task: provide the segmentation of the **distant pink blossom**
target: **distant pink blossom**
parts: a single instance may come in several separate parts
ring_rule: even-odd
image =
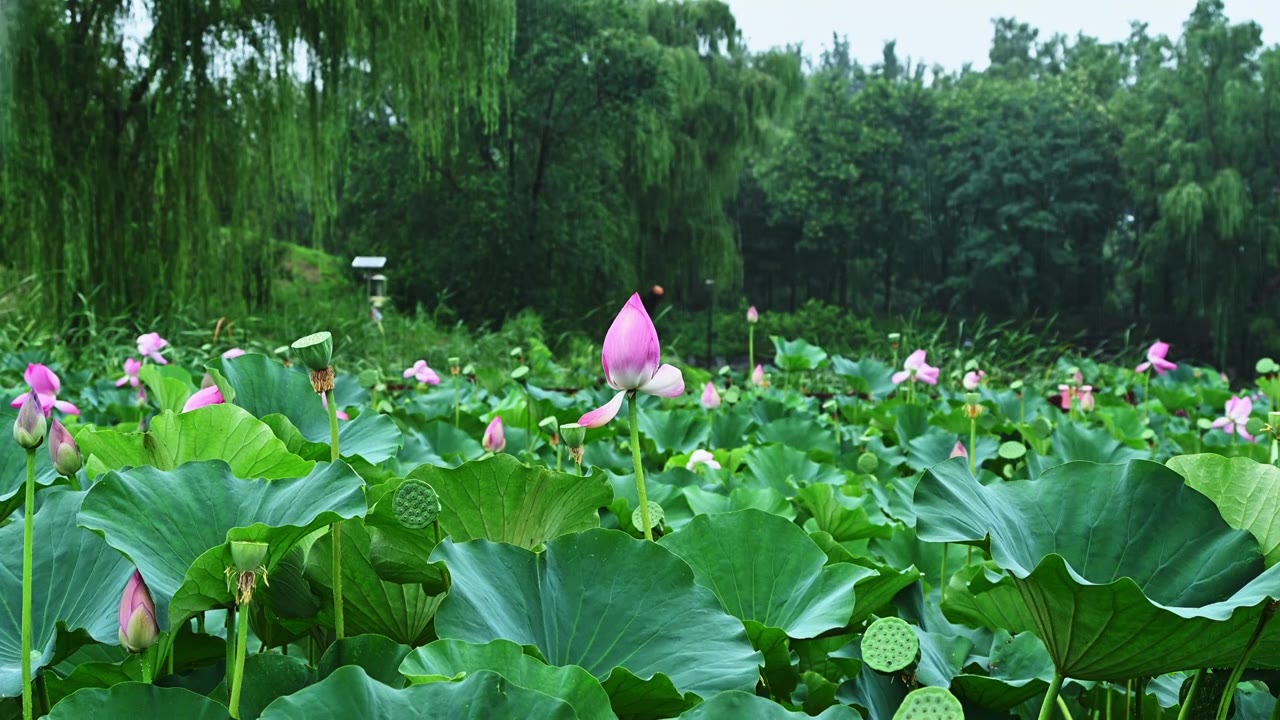
[[[966,390],[971,392],[977,390],[982,381],[985,377],[986,373],[981,370],[974,370],[965,374],[962,381],[962,385]]]
[[[124,363],[124,369],[125,375],[115,382],[116,387],[121,387],[127,384],[134,388],[139,388],[139,373],[142,366],[141,362],[129,356]]]
[[[57,395],[60,390],[60,380],[56,374],[46,366],[42,364],[28,364],[23,376],[30,388],[28,392],[21,394],[11,402],[11,407],[20,408],[30,394],[34,394],[46,416],[51,414],[52,408],[69,415],[80,415],[80,410],[70,402],[57,400]]]
[[[750,306],[747,311],[746,316],[747,322],[750,324],[754,324],[758,322],[759,318],[759,314],[755,306]]]
[[[228,350],[221,355],[222,358],[227,359],[235,358],[246,354],[246,351],[241,348],[236,347]]]
[[[1225,402],[1225,415],[1213,421],[1211,427],[1220,428],[1227,434],[1237,433],[1247,441],[1253,442],[1254,438],[1247,432],[1246,427],[1251,415],[1253,407],[1252,400],[1248,397],[1232,397]]]
[[[751,378],[752,383],[758,387],[764,387],[766,382],[766,376],[762,364],[758,364],[752,373]]]
[[[340,408],[336,410],[335,414],[338,419],[345,421],[350,420],[350,416]],[[319,396],[322,401],[322,405],[327,413],[328,409],[327,394],[320,394]]]
[[[189,397],[184,406],[182,412],[187,412],[212,405],[223,404],[224,400],[219,388],[215,385],[211,385],[198,391]]]
[[[486,428],[482,438],[482,446],[487,451],[495,454],[501,452],[505,447],[505,438],[504,425],[500,416],[495,416]]]
[[[1170,349],[1168,343],[1157,341],[1148,350],[1146,355],[1147,361],[1142,363],[1135,368],[1135,372],[1142,373],[1153,367],[1155,368],[1157,374],[1163,375],[1166,372],[1177,368],[1176,364],[1165,359]]]
[[[168,363],[168,360],[161,355],[160,351],[169,345],[168,341],[155,332],[145,334],[141,335],[137,338],[137,349],[139,354],[145,358],[150,358],[153,362],[163,365]]]
[[[709,468],[718,470],[722,467],[711,452],[703,449],[696,449],[691,455],[686,465],[686,469],[693,470],[699,465],[704,465]]]
[[[1059,384],[1058,389],[1060,394],[1059,401],[1063,410],[1071,411],[1072,403],[1075,396],[1075,388],[1065,384]]]
[[[441,380],[437,373],[428,366],[425,360],[419,360],[411,367],[406,369],[403,373],[404,378],[414,378],[420,383],[431,385],[439,385]]]
[[[957,441],[950,454],[949,458],[968,458],[968,454],[963,442]]]
[[[1083,412],[1091,412],[1095,407],[1095,400],[1093,394],[1093,388],[1089,385],[1081,385],[1078,391],[1079,394],[1080,408]]]
[[[721,398],[713,383],[708,381],[701,396],[701,403],[704,408],[711,410],[720,407],[721,403]]]
[[[896,384],[900,384],[909,380],[913,382],[917,380],[932,385],[936,385],[938,381],[940,370],[927,364],[926,359],[926,350],[918,349],[909,355],[904,362],[904,370],[895,373],[891,379]]]

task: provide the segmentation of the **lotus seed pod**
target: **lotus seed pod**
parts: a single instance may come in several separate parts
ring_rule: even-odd
[[[913,691],[907,695],[893,716],[893,720],[964,720],[963,706],[947,689],[939,687],[924,687]]]
[[[435,522],[439,516],[441,505],[438,495],[432,486],[420,480],[408,479],[396,490],[393,503],[393,512],[398,522],[403,526],[410,529],[423,529]]]
[[[267,543],[251,541],[231,541],[231,548],[232,561],[237,570],[242,573],[252,572],[264,565],[269,547]]]
[[[292,343],[291,347],[298,360],[313,372],[325,370],[332,362],[333,343],[332,334],[327,331],[322,331],[300,338]]]
[[[35,392],[30,392],[21,406],[14,423],[13,430],[13,436],[18,444],[25,449],[31,450],[40,446],[45,439],[47,428],[47,421],[44,413],[41,408]]]
[[[650,522],[650,529],[660,527],[664,518],[664,512],[661,506],[657,503],[652,501],[647,502],[649,512]],[[638,506],[633,512],[632,517],[632,523],[635,528],[643,532],[643,520],[641,510]]]
[[[1040,416],[1035,419],[1030,426],[1032,430],[1039,438],[1047,438],[1052,434],[1053,430],[1052,424],[1047,418]]]
[[[914,662],[919,652],[919,640],[912,626],[899,618],[887,617],[876,620],[868,627],[861,640],[861,649],[864,662],[873,669],[888,673],[901,671]]]
[[[538,424],[540,428],[550,436],[556,436],[559,432],[559,424],[557,419],[553,416],[549,416],[542,419]]]
[[[980,394],[973,392],[969,392],[971,393],[966,393],[965,397],[966,403],[972,405],[976,405],[980,403]]]
[[[872,474],[879,468],[879,460],[877,454],[870,452],[864,452],[858,457],[857,464],[857,469],[859,473],[866,474]]]
[[[581,449],[585,442],[585,438],[586,428],[578,423],[563,424],[559,426],[559,431],[562,439],[567,446],[572,449]]]

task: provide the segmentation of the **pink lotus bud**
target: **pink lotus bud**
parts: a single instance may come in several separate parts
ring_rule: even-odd
[[[985,376],[986,372],[979,370],[967,372],[963,377],[962,384],[965,390],[972,392],[977,389]]]
[[[1070,411],[1075,393],[1074,389],[1069,386],[1061,383],[1058,388],[1060,394],[1059,401],[1062,408],[1064,410]]]
[[[951,452],[949,458],[968,458],[968,454],[964,445],[961,441],[957,441]]]
[[[603,426],[617,416],[627,392],[640,392],[665,397],[676,397],[682,394],[685,388],[681,371],[670,364],[662,364],[660,346],[656,330],[640,296],[636,293],[632,295],[616,317],[606,335],[602,350],[602,365],[608,385],[619,392],[604,405],[583,415],[577,423],[590,428]]]
[[[709,381],[705,387],[701,397],[701,403],[703,407],[709,410],[717,408],[721,405],[721,398],[713,383]]]
[[[764,387],[766,379],[762,364],[758,364],[752,373],[751,379],[753,384],[759,387]]]
[[[241,348],[236,347],[228,350],[221,355],[222,358],[227,359],[235,358],[246,354],[246,351]]]
[[[73,476],[79,471],[83,464],[81,453],[71,433],[57,420],[53,420],[51,426],[49,434],[49,448],[50,456],[53,466],[62,476]]]
[[[161,350],[169,345],[168,341],[158,335],[158,333],[153,332],[141,335],[137,338],[137,352],[145,358],[149,358],[154,362],[161,365],[169,363],[160,353]]]
[[[119,610],[119,627],[118,636],[120,644],[131,652],[141,652],[147,649],[157,640],[160,631],[155,616],[155,606],[148,589],[140,573],[135,570],[124,591]]]
[[[214,384],[204,388],[190,396],[184,406],[182,412],[187,412],[208,406],[225,403],[219,388]]]
[[[505,448],[505,443],[504,424],[499,416],[495,416],[485,430],[482,440],[482,445],[486,451],[497,454]]]
[[[1079,399],[1081,411],[1090,412],[1095,408],[1095,400],[1093,394],[1093,387],[1088,385],[1084,385],[1079,388]]]
[[[747,312],[746,317],[748,324],[756,324],[759,319],[759,314],[755,306],[750,306]]]
[[[121,387],[127,384],[135,388],[139,388],[139,373],[142,366],[141,362],[131,357],[124,362],[124,369],[125,375],[116,381],[116,387]]]
[[[38,447],[45,439],[47,427],[47,421],[36,394],[32,392],[27,394],[16,417],[13,429],[13,436],[17,443],[25,449],[30,450]]]

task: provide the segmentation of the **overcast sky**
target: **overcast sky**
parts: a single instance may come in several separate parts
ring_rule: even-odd
[[[985,68],[992,34],[991,18],[1012,16],[1039,29],[1041,40],[1060,32],[1073,37],[1081,31],[1105,41],[1118,41],[1128,36],[1130,20],[1147,21],[1150,33],[1177,37],[1196,0],[727,0],[751,49],[761,50],[802,41],[807,55],[816,59],[831,42],[832,32],[848,36],[853,56],[866,65],[879,61],[884,41],[896,39],[899,60],[910,57],[914,63],[940,64],[949,70],[957,70],[966,62],[972,62],[975,69]],[[1280,0],[1226,0],[1226,13],[1232,22],[1252,20],[1262,26],[1265,44],[1280,43]]]

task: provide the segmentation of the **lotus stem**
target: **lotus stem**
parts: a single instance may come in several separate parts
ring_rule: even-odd
[[[236,635],[236,610],[234,604],[227,608],[224,623],[224,628],[226,652],[225,664],[228,684],[231,682],[231,673],[234,666],[234,654],[235,647],[233,639]]]
[[[970,428],[969,463],[971,474],[976,477],[976,414],[970,418]]]
[[[1055,672],[1040,710],[1038,717],[1039,720],[1050,720],[1052,716],[1052,711],[1059,694],[1064,678],[1061,673]]]
[[[1066,720],[1074,720],[1065,701],[1060,693],[1056,699],[1056,702],[1060,711]]]
[[[32,687],[32,674],[31,651],[32,647],[33,567],[33,523],[35,511],[35,448],[27,448],[27,455],[24,507],[23,560],[21,660],[23,707],[24,720],[32,720],[34,711]]]
[[[940,575],[940,597],[942,602],[945,602],[946,589],[947,585],[947,557],[949,544],[943,542]]]
[[[344,635],[342,580],[342,564],[341,519],[330,527],[333,554],[332,563],[334,612],[336,639],[342,639]],[[325,393],[329,416],[331,441],[331,462],[337,462],[340,457],[340,446],[336,403],[333,397],[333,389],[328,389]]]
[[[638,409],[636,395],[634,391],[628,393],[628,404],[631,446],[633,458],[639,506],[645,539],[651,541],[653,537],[644,476],[638,427]]]
[[[455,418],[455,427],[460,427],[460,382],[459,377],[456,373],[454,376],[455,404],[454,412]]]
[[[1187,720],[1190,716],[1190,711],[1207,671],[1207,670],[1201,667],[1195,674],[1190,688],[1186,697],[1182,702],[1182,706],[1176,720]],[[1277,703],[1277,707],[1280,707],[1280,703]]]
[[[1220,699],[1216,716],[1217,720],[1226,720],[1235,691],[1252,655],[1256,649],[1267,625],[1276,612],[1279,602],[1273,601],[1266,605],[1253,634],[1228,678]]]
[[[142,682],[146,684],[152,684],[154,681],[154,674],[151,661],[151,652],[149,648],[143,652],[140,657],[140,661],[142,676]]]
[[[34,681],[38,692],[38,697],[41,703],[40,718],[48,715],[52,708],[49,695],[46,681],[43,672],[35,677]]]
[[[754,324],[749,324],[749,362],[747,370],[749,376],[753,372],[755,367],[754,354]]]
[[[239,719],[239,706],[243,683],[249,620],[247,616],[242,618],[237,630],[237,635],[235,643],[235,657],[229,708],[229,713],[232,718]],[[248,610],[247,602],[243,609]]]

